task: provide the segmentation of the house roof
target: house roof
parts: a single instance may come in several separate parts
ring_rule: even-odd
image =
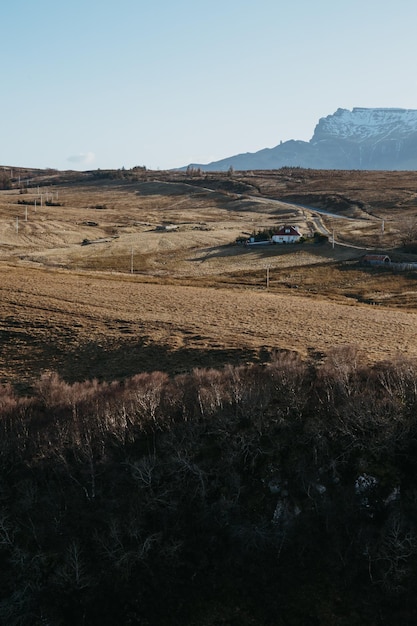
[[[277,231],[274,235],[283,236],[301,236],[300,232],[293,226],[289,225],[291,226],[284,226]]]

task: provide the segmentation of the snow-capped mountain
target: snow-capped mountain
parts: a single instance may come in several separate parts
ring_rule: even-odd
[[[207,171],[224,171],[232,167],[236,170],[275,169],[285,166],[297,166],[316,169],[358,169],[381,170],[417,170],[417,110],[393,108],[357,108],[350,110],[340,108],[333,114],[320,119],[309,142],[292,140],[283,143],[271,149],[267,148],[257,152],[237,155],[205,165],[197,164],[191,165]]]
[[[412,133],[417,132],[417,110],[386,108],[369,109],[365,108],[355,108],[351,111],[339,108],[335,113],[319,120],[312,139],[312,143],[329,138],[347,139],[361,141],[376,138],[406,138]]]

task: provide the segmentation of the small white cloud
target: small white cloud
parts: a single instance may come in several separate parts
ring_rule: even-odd
[[[68,156],[67,161],[74,163],[83,164],[89,164],[95,161],[95,154],[92,152],[88,152],[86,153],[80,153],[77,155]]]

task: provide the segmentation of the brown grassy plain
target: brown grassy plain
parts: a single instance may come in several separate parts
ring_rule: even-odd
[[[311,170],[284,169],[276,172],[237,173],[233,178],[217,174],[191,176],[172,172],[121,173],[119,178],[57,173],[35,177],[25,194],[17,188],[0,192],[0,381],[30,385],[44,369],[55,369],[69,381],[96,377],[109,380],[121,379],[140,371],[162,369],[172,373],[242,361],[267,360],[272,350],[294,350],[305,356],[318,357],[335,346],[356,344],[365,358],[374,361],[403,355],[417,356],[417,286],[415,273],[363,267],[358,261],[367,248],[386,252],[396,259],[407,258],[399,246],[403,229],[412,229],[417,207],[414,172],[318,172]],[[233,245],[237,237],[287,223],[297,224],[306,235],[322,228],[335,235],[336,241],[356,247],[336,244],[248,247]],[[326,209],[341,217],[319,216],[314,207]],[[61,206],[45,206],[46,199]],[[269,267],[269,289],[265,284]]]

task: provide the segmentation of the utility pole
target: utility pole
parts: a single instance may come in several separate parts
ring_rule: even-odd
[[[266,268],[266,288],[269,289],[269,272],[270,268],[269,264]]]

